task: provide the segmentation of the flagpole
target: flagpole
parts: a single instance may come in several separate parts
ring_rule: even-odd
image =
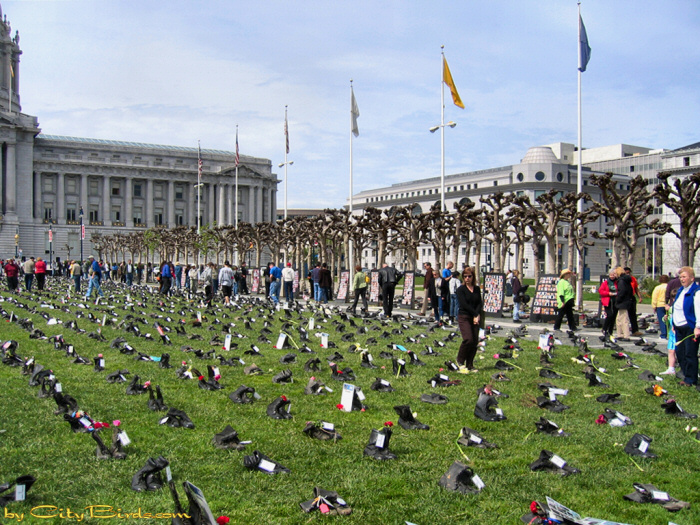
[[[445,127],[444,114],[445,110],[444,95],[444,82],[441,74],[441,125],[440,123],[441,131],[441,211],[446,211],[445,200]],[[443,68],[445,59],[444,54],[444,44],[441,47],[441,53],[442,59],[441,64]]]
[[[201,226],[201,203],[202,169],[201,148],[201,144],[198,139],[198,162],[197,191],[197,236],[199,241],[200,236]],[[197,255],[197,271],[200,272],[201,260],[201,250],[198,250]]]
[[[286,144],[284,161],[285,167],[285,174],[284,197],[284,218],[286,221],[288,213],[287,200],[288,180],[287,176],[288,166],[288,155],[289,151],[288,134],[288,106],[285,106],[285,140]]]
[[[353,207],[353,146],[354,124],[354,106],[353,108],[354,97],[352,84],[354,80],[350,79],[351,94],[350,113],[350,161],[349,168],[350,166],[349,189],[349,216],[352,217]],[[353,258],[353,240],[351,236],[349,239],[348,259],[348,269],[350,269],[352,277],[354,259]]]
[[[238,183],[239,154],[238,135],[238,125],[236,125],[236,137],[235,178],[235,185],[234,208],[234,226],[237,232],[238,226],[238,191],[239,193]],[[238,249],[236,249],[235,256],[235,265],[238,265],[239,256]]]
[[[577,103],[578,123],[578,153],[577,176],[577,213],[580,215],[583,211],[583,201],[580,197],[583,190],[582,175],[582,114],[581,89],[582,69],[581,38],[581,25],[580,2],[578,2],[578,54],[577,85],[578,99]],[[579,309],[582,305],[583,279],[583,271],[581,258],[581,254],[577,247],[576,254],[577,256],[576,261],[577,273],[581,274],[577,278],[576,296],[577,295],[576,303]],[[579,231],[579,235],[583,232]]]

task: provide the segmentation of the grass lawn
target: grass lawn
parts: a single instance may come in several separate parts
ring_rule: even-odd
[[[429,326],[355,319],[356,326],[308,307],[291,313],[291,319],[260,304],[206,311],[180,298],[164,300],[150,293],[132,292],[130,306],[122,290],[108,289],[110,306],[79,307],[75,298],[60,304],[69,285],[64,281],[42,297],[3,293],[0,339],[18,341],[17,353],[52,369],[64,388],[95,421],[120,420],[130,439],[125,460],[97,460],[94,442],[88,434],[72,432],[62,416],[56,416],[54,399],[39,399],[20,368],[0,365],[0,485],[26,473],[38,478],[24,502],[9,502],[0,524],[18,523],[7,514],[24,515],[24,523],[72,523],[78,518],[38,519],[30,513],[51,515],[51,509],[36,510],[43,505],[85,514],[85,507],[103,505],[123,513],[167,513],[175,510],[168,490],[135,493],[130,486],[132,477],[150,457],[165,456],[186,507],[182,483],[186,479],[201,488],[215,516],[226,515],[236,524],[340,522],[350,524],[501,524],[520,523],[532,500],[544,501],[547,495],[583,515],[638,525],[676,523],[681,525],[700,524],[700,445],[685,428],[700,422],[667,416],[660,407],[662,400],[643,391],[652,384],[636,378],[641,370],[662,371],[664,359],[646,354],[634,355],[639,370],[625,369],[604,350],[594,351],[608,389],[591,388],[582,373],[584,365],[571,361],[578,351],[566,345],[556,347],[553,368],[565,376],[551,382],[570,392],[559,400],[572,408],[559,414],[540,409],[534,399],[540,395],[539,358],[535,325],[530,338],[523,340],[519,357],[507,360],[519,367],[505,373],[513,381],[493,384],[510,397],[498,401],[508,420],[488,423],[473,416],[477,388],[489,383],[505,332],[491,338],[477,358],[480,372],[468,375],[448,374],[461,385],[433,389],[428,381],[458,354],[459,338],[437,347],[450,330],[428,331]],[[107,384],[106,375],[122,368],[162,388],[165,404],[185,411],[195,424],[194,430],[158,425],[165,413],[147,409],[148,395],[125,395],[127,384]],[[344,357],[339,368],[352,368],[366,397],[367,410],[347,413],[336,408],[341,398],[342,382],[333,380],[326,358],[337,351]],[[89,361],[103,353],[107,370],[95,373],[92,366],[76,364],[47,340],[30,339],[28,332],[6,318],[28,318],[48,337],[59,334]],[[437,482],[455,460],[465,461],[486,484],[479,494],[467,495],[442,489]],[[652,483],[675,498],[691,502],[691,507],[673,515],[658,505],[624,501],[634,482]],[[351,516],[335,517],[303,513],[298,504],[312,498],[314,486],[336,491],[353,509]],[[372,429],[380,429],[388,420],[394,423],[390,448],[399,458],[382,462],[362,455]],[[409,377],[393,377],[391,361],[378,356],[393,342],[415,351],[426,366],[408,366]],[[220,367],[222,390],[204,391],[195,380],[179,380],[175,372],[183,360],[205,374],[208,363]],[[552,451],[582,472],[568,477],[528,469],[543,449]],[[258,364],[264,375],[245,376],[242,365],[227,367],[180,350],[182,345]],[[308,346],[317,354],[273,348],[284,322],[295,343],[301,344],[297,327],[307,327],[312,316],[317,326],[309,332]],[[165,369],[110,348],[110,340],[123,336],[136,351],[153,357],[169,352],[174,369]],[[667,378],[662,384],[687,412],[700,413],[700,393]],[[243,457],[256,450],[291,470],[289,474],[270,475],[244,467]],[[636,432],[650,436],[657,459],[631,459],[622,448]],[[248,444],[245,451],[219,450],[210,439],[230,424]],[[309,438],[302,431],[308,421],[333,423],[343,440],[321,441]],[[430,431],[405,430],[398,426],[394,406],[408,404]],[[467,425],[499,448],[483,449],[456,446],[459,430]],[[60,324],[47,325],[47,317],[76,322],[81,331],[96,332],[105,314],[113,322],[100,329],[107,342],[99,342]],[[281,394],[291,400],[291,420],[274,420],[266,415],[266,407]],[[635,423],[621,428],[594,423],[606,407],[619,410]],[[379,369],[362,368],[360,354],[347,351],[351,343],[340,340],[346,333],[354,333],[354,341],[370,351]],[[234,404],[227,396],[243,384],[254,388],[262,398],[249,405]],[[540,415],[552,419],[571,436],[554,437],[534,432]],[[208,343],[215,334],[224,339],[226,326],[245,337],[232,339],[239,347],[227,352]],[[303,394],[312,374],[334,391],[318,396]],[[154,341],[122,330],[118,324],[131,314],[143,334],[151,332]],[[450,399],[446,405],[421,403],[421,393],[439,392]],[[86,519],[87,523],[170,522],[132,518]],[[601,393],[622,393],[622,405],[606,405],[595,400]],[[389,381],[396,391],[382,394],[369,388],[377,377]],[[295,382],[284,385],[272,383],[272,376],[289,367]],[[161,344],[154,322],[170,328],[171,347]],[[320,357],[322,370],[313,374],[303,371],[308,358]],[[317,332],[327,332],[337,348],[321,349]],[[437,358],[419,355],[427,343],[443,354]],[[297,353],[297,363],[282,366],[279,359],[289,352]],[[200,328],[191,326],[197,310],[206,317]],[[173,328],[184,319],[186,335],[178,335]],[[264,326],[271,331],[268,342],[258,341]],[[254,343],[262,356],[244,355]],[[111,441],[111,429],[102,429],[103,440]],[[363,335],[355,332],[362,325],[370,330]],[[406,342],[408,336],[419,338],[417,343]],[[365,345],[370,336],[379,342]],[[189,340],[194,333],[203,340]]]

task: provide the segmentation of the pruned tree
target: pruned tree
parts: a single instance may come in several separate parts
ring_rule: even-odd
[[[454,214],[452,215],[454,222],[452,241],[452,251],[455,255],[455,267],[460,269],[459,262],[459,258],[460,248],[463,241],[465,244],[465,254],[464,264],[468,264],[472,245],[475,240],[475,232],[480,231],[481,228],[479,224],[482,220],[482,213],[481,209],[475,209],[475,202],[468,200],[461,203],[458,202],[454,203]]]
[[[667,207],[679,217],[679,226],[677,230],[673,228],[669,230],[680,240],[680,255],[679,266],[693,266],[697,254],[700,249],[700,238],[697,231],[700,226],[700,171],[689,175],[674,175],[671,171],[658,174],[659,183],[654,190],[654,195],[660,203]]]
[[[428,213],[424,216],[423,223],[427,234],[427,238],[432,246],[438,266],[441,268],[446,268],[446,252],[448,244],[448,239],[455,237],[455,214],[441,210],[441,203],[438,202],[433,205]],[[453,252],[458,255],[458,251]]]
[[[514,238],[511,219],[507,216],[507,211],[514,198],[514,194],[506,194],[502,192],[496,193],[479,199],[482,205],[484,226],[485,226],[485,238],[493,243],[495,256],[494,267],[495,271],[503,271],[503,262],[507,254],[510,245],[514,242]]]
[[[669,231],[670,225],[658,218],[651,219],[655,204],[652,193],[648,189],[646,180],[640,175],[629,181],[629,190],[622,190],[618,189],[612,173],[607,173],[599,176],[592,174],[590,180],[601,190],[601,202],[593,202],[592,208],[607,219],[607,227],[605,232],[593,231],[592,236],[597,239],[602,238],[610,240],[612,244],[612,267],[627,266],[634,269],[634,256],[640,240],[650,235],[663,235]]]

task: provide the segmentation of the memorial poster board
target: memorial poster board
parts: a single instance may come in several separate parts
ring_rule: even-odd
[[[484,276],[484,282],[482,290],[483,310],[485,316],[494,317],[500,317],[503,309],[505,293],[505,274],[501,273],[486,273]]]
[[[548,274],[540,276],[531,308],[530,319],[534,322],[546,322],[551,320],[555,320],[557,313],[556,285],[558,280],[558,275]]]
[[[404,284],[401,305],[407,305],[409,310],[414,308],[415,275],[415,271],[407,271],[404,275]]]
[[[251,272],[252,276],[252,280],[251,293],[257,293],[259,292],[260,282],[260,270],[258,269],[252,269]]]
[[[373,269],[370,273],[370,290],[369,301],[374,303],[379,302],[379,297],[381,290],[379,283],[379,270]]]
[[[342,270],[340,273],[339,287],[336,296],[337,299],[341,301],[347,302],[348,297],[349,293],[350,279],[350,270]]]

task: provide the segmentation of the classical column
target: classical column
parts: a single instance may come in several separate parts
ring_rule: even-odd
[[[172,228],[175,227],[175,186],[173,180],[168,180],[168,198],[166,199],[167,211],[167,221],[168,227]]]
[[[263,187],[257,187],[256,190],[256,222],[263,222]]]
[[[89,211],[88,208],[88,176],[85,174],[81,174],[80,179],[80,207],[82,207],[84,215],[84,222],[86,222]],[[79,215],[79,209],[78,212]]]
[[[229,220],[228,224],[235,226],[236,222],[234,200],[238,196],[234,196],[235,192],[235,185],[229,185],[227,188],[227,213]]]
[[[33,218],[43,220],[42,199],[43,192],[42,179],[42,174],[35,171],[33,178],[33,189],[34,187],[32,205],[33,210],[31,216]],[[15,191],[15,187],[12,187],[12,191]]]
[[[103,202],[102,206],[103,210],[102,217],[102,221],[104,226],[111,225],[111,176],[105,175],[103,179]]]
[[[221,183],[217,183],[218,197],[218,204],[217,213],[218,217],[217,222],[220,227],[226,224],[226,203],[225,199],[226,195],[226,186]]]
[[[143,222],[147,227],[151,227],[155,224],[154,221],[154,208],[153,204],[154,192],[154,182],[152,178],[147,179],[146,194],[146,212],[143,218]]]
[[[214,184],[210,183],[208,186],[208,196],[207,200],[208,214],[208,223],[212,226],[215,220],[215,191]]]
[[[247,210],[248,222],[254,225],[255,221],[254,210],[255,209],[254,198],[254,189],[252,185],[248,185],[248,189]]]
[[[190,227],[197,227],[196,208],[197,193],[197,189],[194,184],[187,184],[188,192],[188,213],[187,222]]]
[[[65,221],[65,176],[63,172],[58,172],[57,189],[57,212],[55,218],[59,224],[63,224]]]
[[[6,175],[6,210],[7,214],[16,214],[17,212],[16,206],[17,198],[16,162],[15,155],[16,157],[16,144],[12,143],[7,143]]]
[[[133,218],[133,179],[130,177],[126,177],[125,180],[124,198],[125,208],[125,216],[123,221],[127,227],[134,227]]]
[[[276,208],[276,193],[274,187],[270,187],[269,191],[270,209],[270,216],[269,220],[272,222],[275,222],[277,217]]]

